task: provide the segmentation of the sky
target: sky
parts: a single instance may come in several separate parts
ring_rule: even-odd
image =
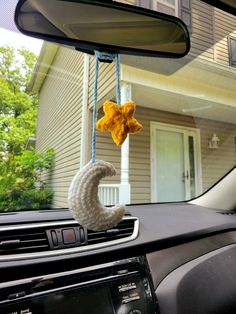
[[[18,31],[14,23],[14,13],[16,5],[16,4],[18,0],[0,0],[0,46],[7,45],[15,47],[15,48],[20,47],[25,47],[36,54],[37,55],[39,54],[41,46],[42,46],[42,41],[23,35]]]
[[[29,49],[29,50],[33,52],[37,55],[39,55],[40,51],[43,41],[33,38],[11,31],[1,28],[0,29],[0,46],[7,45],[15,47],[15,48],[20,47],[25,47]]]

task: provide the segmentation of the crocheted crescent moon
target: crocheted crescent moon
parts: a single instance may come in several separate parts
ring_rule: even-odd
[[[115,169],[112,164],[98,159],[95,163],[90,162],[79,171],[77,172],[70,185],[68,197],[68,204],[74,218],[83,226],[95,231],[105,230],[111,228],[119,223],[123,216],[126,208],[122,205],[118,205],[106,208],[101,203],[98,196],[98,186],[101,179],[107,176],[114,176],[116,173]]]

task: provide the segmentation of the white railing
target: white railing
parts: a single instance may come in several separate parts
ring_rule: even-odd
[[[107,205],[115,205],[119,203],[120,191],[120,184],[100,184],[98,188],[98,192],[99,198],[102,204],[106,206]]]
[[[110,205],[123,204],[130,204],[131,200],[131,189],[130,184],[100,184],[98,188],[98,192],[99,198],[102,204],[106,206]]]

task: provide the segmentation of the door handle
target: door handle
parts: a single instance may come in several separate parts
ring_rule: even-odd
[[[184,171],[182,177],[184,183],[186,179],[187,181],[189,178],[189,172],[187,169],[186,173],[186,175]]]
[[[186,177],[187,181],[189,178],[189,171],[187,170]]]

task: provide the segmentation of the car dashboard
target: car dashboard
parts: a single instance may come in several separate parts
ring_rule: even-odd
[[[235,313],[236,308],[235,299],[236,284],[234,280],[236,253],[236,218],[234,212],[212,209],[186,203],[171,203],[167,204],[127,205],[127,213],[121,222],[115,227],[106,231],[97,233],[83,228],[74,220],[67,209],[2,214],[0,230],[0,313],[85,313],[158,313],[163,314],[188,313]]]

